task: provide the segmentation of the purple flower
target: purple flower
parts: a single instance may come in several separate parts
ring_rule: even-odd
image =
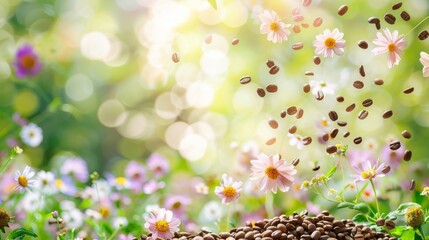
[[[366,180],[370,180],[377,177],[383,177],[386,175],[383,173],[384,167],[385,169],[385,164],[383,163],[379,165],[378,163],[372,165],[370,161],[366,161],[365,164],[363,164],[359,166],[352,166],[352,167],[357,174],[354,174],[355,182],[365,181]]]
[[[33,76],[38,74],[42,67],[42,64],[36,52],[34,51],[32,46],[28,44],[25,44],[18,49],[16,53],[16,58],[13,64],[16,69],[16,75],[18,78],[22,78],[28,76]]]
[[[402,160],[403,154],[404,156],[405,149],[401,144],[401,147],[400,148],[394,151],[391,150],[388,143],[382,148],[381,153],[381,159],[385,161],[391,168],[396,169],[400,164]]]
[[[70,175],[74,176],[77,180],[81,182],[85,182],[87,181],[89,176],[86,162],[82,159],[77,157],[74,157],[67,159],[64,163],[61,168],[61,173],[64,175]]]
[[[125,170],[125,174],[126,178],[128,178],[130,183],[130,187],[133,191],[137,193],[139,192],[143,189],[143,185],[147,182],[146,175],[146,170],[142,164],[138,162],[134,161],[130,161],[128,165],[126,166]]]
[[[162,155],[158,153],[152,153],[147,160],[147,164],[152,173],[155,177],[159,178],[165,175],[169,170],[170,166],[168,160]]]
[[[220,181],[220,186],[216,186],[215,191],[216,195],[218,195],[221,199],[222,197],[222,203],[224,204],[228,204],[233,201],[237,200],[240,195],[242,188],[242,184],[244,184],[240,181],[236,182],[233,181],[232,177],[229,177],[225,174],[223,174],[222,179],[221,183]]]
[[[170,209],[174,214],[176,216],[180,219],[184,220],[186,216],[185,211],[186,213],[187,206],[191,203],[191,199],[189,197],[181,195],[174,195],[167,197],[165,201],[164,206],[166,209]]]

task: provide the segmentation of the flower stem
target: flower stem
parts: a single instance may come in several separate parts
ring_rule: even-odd
[[[1,166],[0,170],[0,174],[4,171],[9,164],[10,162],[17,154],[17,153],[15,149],[9,154],[9,156],[5,163]]]
[[[418,228],[418,229],[422,236],[424,240],[426,240],[426,238],[423,231],[422,225],[421,224]]]
[[[419,25],[420,25],[425,21],[428,19],[429,19],[429,16],[426,17],[422,20],[415,26],[407,33],[404,35],[406,36],[416,29]]]
[[[268,217],[269,218],[273,218],[274,216],[273,198],[273,194],[272,192],[268,192],[266,196],[265,203],[265,207]]]
[[[227,210],[226,223],[226,231],[228,231],[230,226],[230,220],[231,208],[231,204],[228,204]]]
[[[117,228],[116,229],[111,235],[108,239],[109,240],[113,240],[117,233],[119,232],[120,228],[121,227]]]
[[[377,195],[376,191],[375,186],[372,179],[370,179],[370,182],[374,193],[376,204],[377,209],[377,213],[380,214],[380,211],[378,201]]]

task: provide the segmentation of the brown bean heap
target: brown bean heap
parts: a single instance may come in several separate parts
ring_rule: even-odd
[[[293,216],[282,215],[271,219],[266,219],[252,223],[247,221],[246,226],[233,228],[228,232],[222,232],[218,234],[209,232],[204,230],[197,233],[179,232],[174,233],[174,240],[218,240],[222,239],[231,240],[239,239],[248,240],[279,240],[298,239],[333,240],[338,239],[353,240],[351,239],[364,240],[380,239],[385,240],[396,240],[396,238],[382,232],[377,232],[366,226],[354,223],[352,220],[342,219],[344,220],[335,220],[334,216],[330,215],[326,210],[314,217],[301,214],[294,213]],[[143,235],[140,239],[146,240],[151,234],[147,236]]]

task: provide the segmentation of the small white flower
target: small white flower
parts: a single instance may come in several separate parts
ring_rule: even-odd
[[[297,149],[302,149],[304,145],[303,141],[303,137],[300,135],[296,134],[292,134],[288,133],[289,138],[290,136],[289,144],[292,146],[296,146]]]
[[[203,182],[199,182],[201,183],[198,183],[195,187],[196,192],[200,194],[207,195],[208,193],[208,186]]]
[[[204,205],[200,215],[200,220],[205,223],[212,223],[219,220],[222,216],[223,215],[222,208],[222,207],[219,202],[215,201],[211,201]]]
[[[35,124],[34,123],[30,123],[27,125],[23,126],[21,131],[20,134],[22,141],[27,145],[32,147],[36,147],[39,146],[43,139],[42,129]]]
[[[74,209],[66,209],[69,211],[65,211],[62,213],[62,217],[66,226],[71,229],[81,227],[84,221],[84,216],[82,212],[78,209],[76,208],[72,208]]]
[[[291,24],[286,24],[280,21],[280,19],[277,13],[271,10],[272,11],[265,10],[264,12],[259,15],[259,17],[262,22],[261,26],[260,27],[260,33],[263,34],[267,34],[267,39],[272,42],[275,43],[281,43],[282,41],[286,41],[291,32],[287,29],[290,25]]]
[[[31,170],[32,169],[28,166],[27,165],[22,173],[18,170],[16,171],[14,180],[19,184],[16,187],[17,190],[24,191],[28,190],[29,192],[34,186],[35,188],[35,180],[30,178],[33,178],[35,174],[35,172]]]
[[[336,28],[331,31],[327,29],[321,34],[316,36],[316,40],[313,43],[313,44],[315,48],[315,53],[317,54],[321,54],[325,57],[333,58],[334,54],[335,54],[339,56],[343,54],[346,42],[343,38],[344,34],[337,29]]]
[[[118,217],[113,218],[112,222],[112,226],[116,229],[127,226],[128,224],[127,218],[123,217],[118,216]]]
[[[313,95],[317,95],[318,91],[322,91],[324,94],[325,95],[333,95],[335,92],[336,85],[334,84],[328,83],[324,81],[316,81],[314,80],[309,82],[312,88],[312,93]]]
[[[88,209],[86,210],[85,211],[85,215],[86,215],[90,218],[95,220],[99,220],[103,217],[102,216],[98,211],[92,209]]]
[[[38,172],[37,175],[37,179],[35,183],[36,188],[45,194],[53,194],[57,192],[56,184],[55,181],[55,177],[53,173],[48,171],[49,172],[46,172],[42,170],[43,171]]]
[[[423,77],[429,77],[429,54],[425,52],[421,52],[420,55],[420,59],[419,59],[421,63],[423,65],[422,74],[423,72]]]

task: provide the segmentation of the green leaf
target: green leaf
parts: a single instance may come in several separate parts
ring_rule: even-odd
[[[363,214],[362,213],[358,213],[358,214],[354,216],[352,220],[355,222],[366,222],[368,221],[367,217]]]
[[[419,234],[416,230],[414,237],[415,240],[424,240],[424,238],[422,238],[421,234]]]
[[[32,230],[27,230],[24,228],[19,228],[12,231],[9,236],[12,239],[21,239],[25,237],[26,235],[34,237],[37,237],[37,233],[36,235]]]
[[[354,209],[355,204],[350,202],[342,202],[338,204],[337,207],[339,209],[343,208],[347,208]]]
[[[415,235],[416,231],[412,228],[409,228],[411,229],[406,229],[408,230],[404,231],[400,238],[402,240],[413,240],[415,239]]]
[[[389,232],[392,235],[396,237],[401,237],[401,236],[403,233],[405,231],[411,227],[405,226],[397,226]]]
[[[357,201],[361,196],[367,187],[369,183],[368,182],[363,186],[365,187],[362,187],[356,196],[355,202],[357,202]]]
[[[336,165],[330,169],[325,175],[328,179],[329,178],[335,173],[337,169],[337,165]]]
[[[354,209],[363,213],[368,213],[370,209],[368,205],[364,203],[358,203],[360,204],[356,204],[354,207]]]
[[[208,0],[208,1],[212,7],[216,10],[217,10],[217,0]]]

